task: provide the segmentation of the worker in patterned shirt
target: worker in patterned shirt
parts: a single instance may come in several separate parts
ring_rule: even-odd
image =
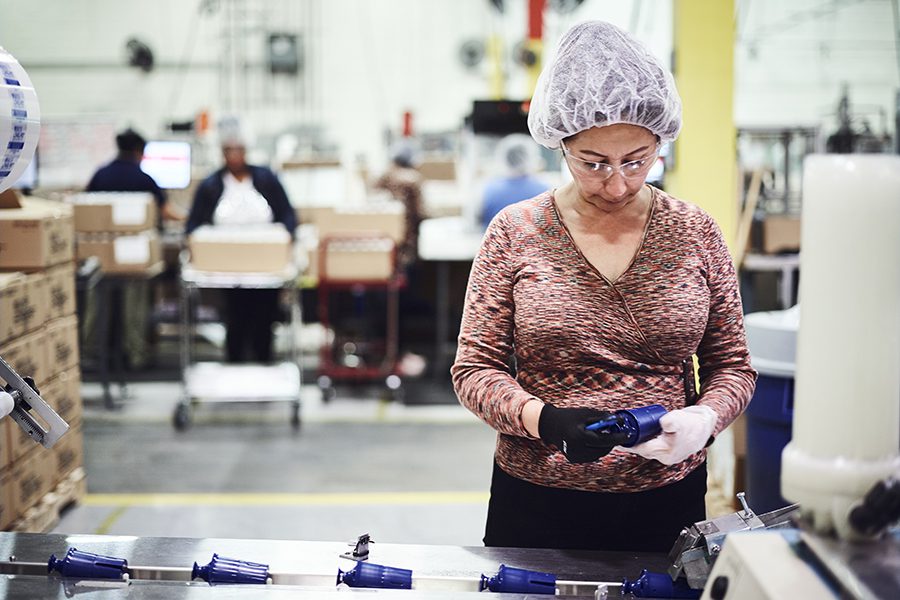
[[[704,210],[646,184],[647,175],[663,143],[672,142],[681,129],[681,103],[671,75],[642,44],[614,25],[596,21],[575,25],[562,39],[555,58],[542,72],[529,110],[529,129],[536,142],[561,152],[572,175],[571,183],[503,209],[489,225],[471,271],[452,378],[460,402],[498,432],[484,544],[498,546],[668,552],[683,527],[705,518],[706,446],[746,408],[757,381],[747,350],[737,278],[725,240],[715,221]],[[623,436],[585,429],[615,411],[659,404],[667,410],[659,437],[625,449]],[[693,355],[699,359],[700,392],[695,391]]]

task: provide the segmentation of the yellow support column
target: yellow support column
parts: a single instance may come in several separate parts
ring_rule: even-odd
[[[698,205],[716,218],[733,253],[738,219],[738,205],[736,195],[736,135],[733,119],[733,96],[734,0],[673,0],[674,32],[674,74],[683,105],[683,129],[674,149],[674,168],[666,175],[666,190],[673,195]]]

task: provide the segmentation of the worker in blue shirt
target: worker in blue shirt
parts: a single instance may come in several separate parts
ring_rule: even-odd
[[[148,366],[152,357],[150,346],[151,333],[152,291],[150,282],[138,278],[124,283],[110,296],[106,315],[97,315],[97,306],[93,300],[87,300],[83,328],[85,345],[110,344],[110,340],[95,340],[94,324],[98,318],[110,318],[110,338],[121,340],[125,366],[133,370],[139,370]],[[184,217],[178,210],[169,206],[165,193],[150,176],[142,171],[140,167],[146,144],[145,138],[137,132],[129,128],[115,136],[118,153],[115,159],[95,172],[86,188],[88,192],[147,192],[152,194],[157,202],[159,218],[157,226],[161,227],[163,220],[183,221]]]
[[[512,134],[502,139],[497,146],[495,158],[501,176],[488,182],[485,188],[481,213],[481,224],[485,228],[496,215],[506,206],[538,195],[549,189],[549,184],[531,175],[541,170],[542,162],[539,148],[529,136],[522,134]]]
[[[168,205],[165,193],[150,176],[141,170],[140,166],[146,144],[145,138],[135,131],[129,128],[116,136],[118,155],[114,160],[96,171],[87,187],[87,192],[149,192],[155,197],[159,210],[158,212],[162,220],[183,220],[185,216]]]

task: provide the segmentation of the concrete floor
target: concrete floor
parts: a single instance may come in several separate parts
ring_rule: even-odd
[[[84,383],[85,412],[83,422],[88,495],[83,502],[63,515],[55,533],[100,533],[113,535],[254,538],[348,541],[365,532],[384,542],[423,544],[481,545],[495,433],[453,401],[447,384],[418,384],[407,399],[412,404],[416,393],[426,401],[415,405],[386,404],[359,390],[341,391],[336,399],[323,405],[317,387],[303,388],[302,427],[297,433],[290,426],[288,404],[200,405],[195,412],[193,428],[176,433],[170,421],[182,388],[176,382],[129,383],[127,398],[115,412],[103,409],[99,385]]]

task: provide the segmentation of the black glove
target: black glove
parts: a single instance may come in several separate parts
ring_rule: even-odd
[[[627,442],[627,434],[606,432],[602,430],[590,431],[586,429],[588,425],[612,416],[611,412],[587,408],[558,408],[545,403],[540,415],[538,427],[540,439],[562,451],[570,463],[582,463],[593,462],[606,455],[616,446]]]

